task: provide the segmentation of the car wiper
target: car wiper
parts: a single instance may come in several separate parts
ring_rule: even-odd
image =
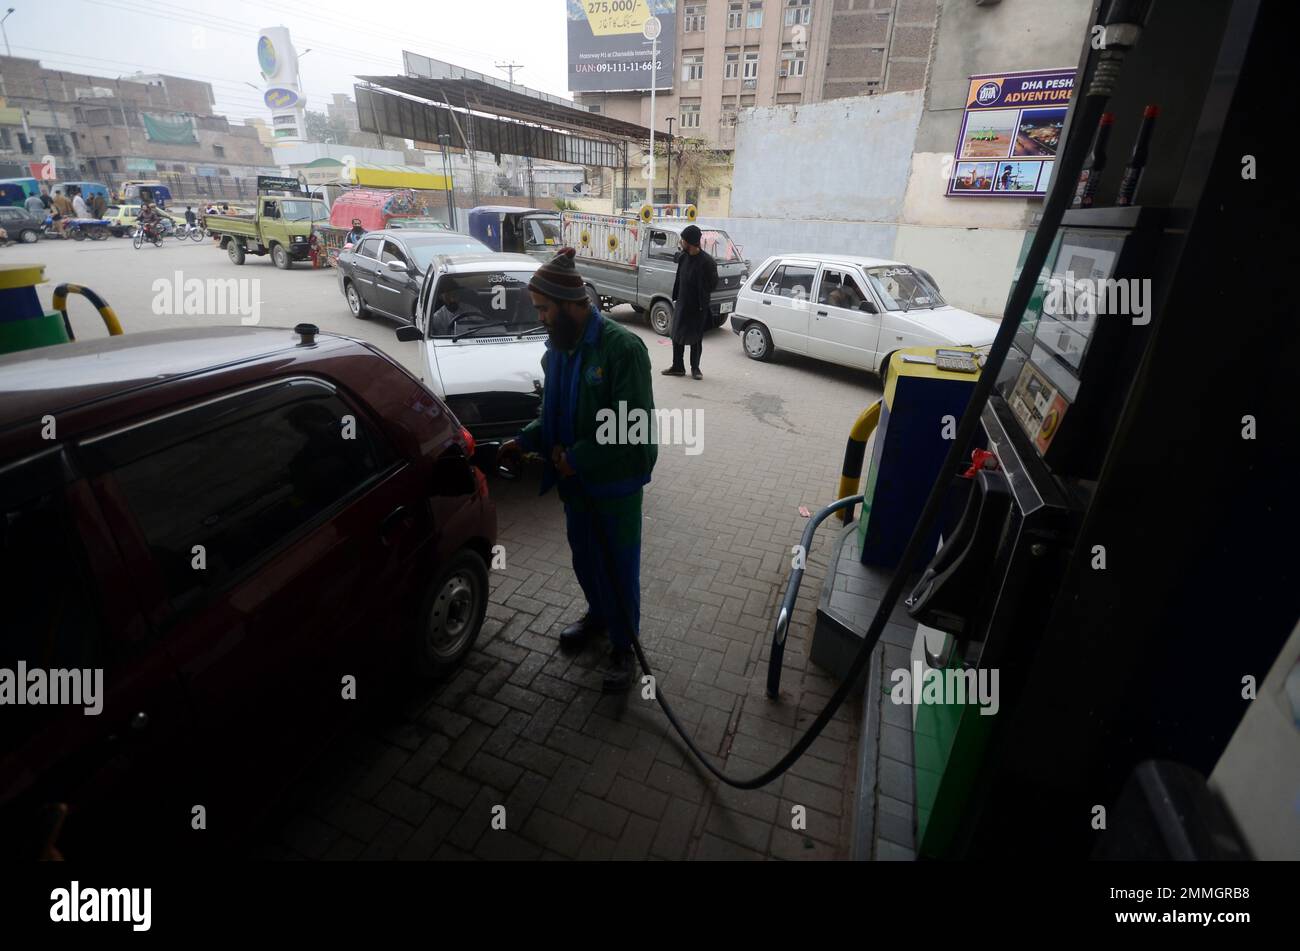
[[[517,334],[518,337],[530,336],[537,333],[546,331],[547,327],[544,325],[540,325],[529,330]]]
[[[504,328],[508,325],[503,322],[495,322],[471,328],[453,336],[453,342],[457,341],[464,337],[472,335],[482,330],[498,327]]]

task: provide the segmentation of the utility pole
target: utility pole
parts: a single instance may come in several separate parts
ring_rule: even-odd
[[[656,16],[650,16],[643,25],[643,34],[647,40],[651,41],[650,77],[651,85],[650,97],[649,176],[647,195],[647,202],[654,205],[655,171],[654,133],[655,119],[655,104],[657,84],[657,68],[658,50],[657,41],[663,26]]]
[[[519,69],[523,68],[523,64],[518,64],[511,62],[506,63],[496,63],[495,68],[502,70],[507,71],[509,75],[509,83],[513,86],[514,82],[513,77],[515,69]]]
[[[667,163],[667,181],[666,186],[669,197],[669,203],[674,203],[671,182],[671,174],[672,168],[671,163],[673,152],[673,141],[672,137],[673,125],[676,117],[670,115],[666,120],[668,124]]]

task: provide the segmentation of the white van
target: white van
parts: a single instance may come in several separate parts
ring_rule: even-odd
[[[997,323],[944,303],[935,283],[926,272],[898,262],[860,256],[793,253],[769,257],[740,290],[729,325],[740,336],[747,357],[766,361],[776,349],[785,349],[837,364],[869,370],[883,376],[889,357],[899,349],[921,346],[990,346],[996,334]]]

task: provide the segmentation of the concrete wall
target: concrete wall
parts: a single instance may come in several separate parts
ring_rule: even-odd
[[[919,90],[887,95],[840,99],[794,107],[757,108],[740,114],[729,217],[701,216],[701,224],[727,230],[754,263],[771,254],[798,251],[849,253],[888,257],[892,251],[906,187],[912,148],[923,103]]]
[[[887,95],[834,100],[800,106],[759,108],[743,112],[738,126],[731,208],[732,217],[807,218],[850,221],[893,221],[899,216],[923,98],[918,90]]]

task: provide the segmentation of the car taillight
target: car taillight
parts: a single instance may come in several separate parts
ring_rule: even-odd
[[[461,437],[464,442],[466,450],[467,458],[472,459],[476,453],[476,443],[472,435],[467,428],[462,427],[461,432]]]

